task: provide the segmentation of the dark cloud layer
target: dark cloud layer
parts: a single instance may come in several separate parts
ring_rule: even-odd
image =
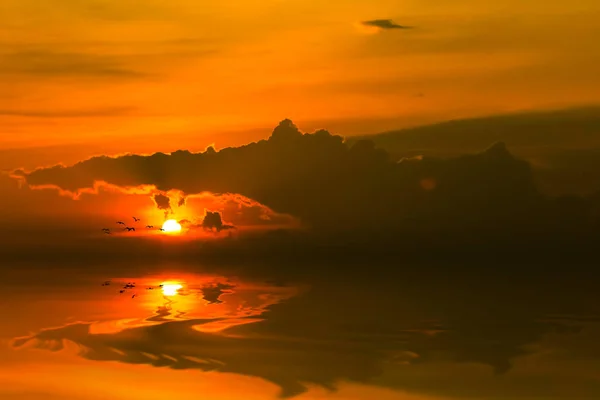
[[[372,140],[378,146],[389,152],[391,157],[396,160],[417,155],[444,158],[460,156],[466,152],[475,152],[493,142],[503,141],[516,156],[532,163],[534,177],[542,192],[550,194],[588,193],[600,190],[600,108],[596,106],[585,107],[561,110],[519,113],[453,121],[367,136],[358,136],[347,138],[349,146],[362,139]]]
[[[96,157],[69,167],[61,166],[40,169],[23,174],[30,185],[55,185],[71,191],[91,187],[99,180],[120,186],[155,185],[160,191],[179,190],[187,194],[205,192],[242,194],[276,211],[298,217],[316,233],[369,238],[382,243],[405,242],[421,237],[430,242],[433,233],[439,236],[438,242],[449,246],[460,238],[467,240],[499,239],[520,243],[525,236],[537,237],[554,234],[587,235],[598,230],[594,216],[599,204],[593,198],[557,198],[544,196],[537,188],[530,164],[513,156],[501,141],[482,152],[444,159],[425,157],[396,160],[369,140],[359,140],[348,146],[341,138],[323,130],[303,135],[290,120],[284,120],[275,129],[269,139],[237,148],[231,148],[194,154],[187,151],[179,151],[169,154],[157,153],[151,156],[129,155],[118,157]],[[446,240],[440,237],[453,232]]]

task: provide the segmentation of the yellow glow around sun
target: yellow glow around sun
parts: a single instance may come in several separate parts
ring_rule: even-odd
[[[177,294],[178,290],[182,288],[182,285],[178,284],[163,284],[162,289],[163,295],[166,296],[174,296]]]
[[[165,221],[162,226],[162,230],[165,232],[177,232],[181,231],[181,226],[177,221],[173,219],[168,219],[170,220]]]

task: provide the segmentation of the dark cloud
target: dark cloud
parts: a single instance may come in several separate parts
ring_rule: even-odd
[[[250,226],[259,227],[274,226],[287,227],[298,226],[299,224],[292,216],[285,214],[280,214],[257,202],[239,195],[229,195],[212,196],[210,203],[205,195],[199,202],[203,209],[208,209],[213,211],[218,210],[222,218],[232,225],[249,227]],[[194,209],[198,201],[193,198],[187,203],[188,208]],[[215,220],[217,227],[223,223]],[[210,218],[218,218],[214,216]]]
[[[163,194],[158,193],[153,196],[153,199],[158,209],[163,210],[165,213],[165,217],[166,219],[171,212],[172,212],[171,201],[170,197],[167,196]]]
[[[444,158],[460,156],[466,152],[474,152],[496,141],[503,141],[516,156],[531,163],[536,183],[544,193],[551,194],[577,193],[581,194],[593,192],[599,189],[600,170],[595,164],[599,163],[600,136],[595,133],[600,129],[600,108],[596,106],[559,110],[516,113],[512,114],[452,121],[366,136],[355,136],[347,139],[349,146],[361,139],[372,140],[379,147],[389,152],[391,157],[396,160],[417,155]]]
[[[21,51],[10,53],[0,54],[0,75],[11,75],[15,74],[30,75],[49,78],[54,77],[68,77],[72,76],[89,77],[136,78],[146,76],[143,72],[130,68],[124,64],[121,58],[116,56],[100,55],[71,52],[56,52],[44,50]]]
[[[523,156],[526,148],[535,151],[547,149],[556,150],[568,148],[600,147],[600,136],[594,134],[600,127],[600,106],[584,107],[545,111],[524,112],[475,118],[454,120],[433,124],[363,136],[354,136],[346,139],[350,145],[359,140],[366,139],[374,141],[377,146],[385,149],[394,155],[406,156],[416,152],[430,156],[453,157],[469,152],[478,151],[491,143],[499,141],[505,142],[518,156]]]
[[[177,189],[187,196],[198,193],[209,192],[219,194],[238,193],[278,213],[288,214],[300,219],[310,231],[308,236],[273,234],[264,240],[268,245],[256,244],[251,251],[269,251],[272,255],[298,245],[317,246],[319,242],[351,247],[350,252],[376,252],[407,251],[412,254],[427,253],[435,248],[464,253],[473,248],[481,252],[503,249],[502,254],[524,253],[534,254],[550,240],[561,240],[562,246],[549,248],[559,251],[572,246],[585,246],[599,233],[596,215],[599,203],[589,196],[569,200],[547,196],[540,192],[536,184],[534,171],[529,163],[512,155],[504,143],[498,142],[482,152],[445,158],[423,157],[399,160],[366,138],[349,142],[324,130],[305,135],[289,120],[284,120],[275,128],[271,138],[244,146],[200,153],[180,151],[169,154],[157,153],[150,156],[95,157],[72,166],[57,166],[24,173],[29,185],[55,185],[74,192],[94,186],[95,181],[104,181],[122,188],[153,184],[162,193]],[[220,209],[217,215],[209,213],[202,226],[218,230],[224,228]],[[256,208],[256,219],[266,221],[272,217]],[[226,221],[232,221],[236,213],[231,207]],[[273,251],[273,241],[278,241],[277,249]]]
[[[373,20],[363,21],[361,23],[366,26],[376,27],[382,29],[390,30],[391,29],[411,29],[414,27],[410,26],[405,26],[394,23],[391,19],[377,19]]]
[[[248,204],[240,200],[237,195],[235,198],[229,198],[223,201],[220,197],[213,197],[211,204],[220,204],[219,211],[212,211],[204,207],[204,212],[203,216],[199,218],[185,219],[179,221],[180,224],[190,229],[200,229],[217,234],[223,231],[241,228],[245,231],[250,230],[255,230],[262,231],[270,229],[295,229],[299,227],[298,222],[292,216],[279,214],[275,213],[266,207],[255,202]],[[188,211],[194,213],[197,209],[193,203],[187,205]]]
[[[168,196],[161,194],[155,194],[153,198],[158,208],[162,210],[171,210],[170,199]]]
[[[235,228],[231,225],[228,225],[223,223],[221,215],[219,212],[213,212],[207,210],[203,219],[201,225],[204,229],[212,231],[221,232],[220,231]]]

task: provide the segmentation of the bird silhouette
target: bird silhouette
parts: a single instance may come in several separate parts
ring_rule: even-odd
[[[119,224],[124,225],[126,224],[122,221],[117,221],[116,223]]]
[[[147,224],[146,228],[150,229],[155,227],[152,225],[148,225]]]
[[[125,292],[125,290],[123,289],[118,292],[121,293],[121,294]]]
[[[133,227],[126,227],[125,229],[128,231],[135,231],[135,228]]]
[[[107,228],[102,228],[102,231],[108,231],[111,229]]]
[[[109,231],[102,231],[106,234],[111,234],[111,232]]]
[[[137,294],[133,294],[131,298],[134,299],[132,298],[136,297]]]
[[[140,221],[140,219],[135,217],[131,217],[135,220],[133,221],[136,222]]]
[[[165,229],[163,228],[159,228],[160,231],[165,231]]]
[[[102,283],[102,286],[106,286],[110,285],[110,281],[106,281]]]

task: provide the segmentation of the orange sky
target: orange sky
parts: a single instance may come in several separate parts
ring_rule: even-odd
[[[214,277],[178,271],[178,245],[192,235],[165,235],[154,241],[141,241],[146,223],[158,228],[166,217],[148,192],[135,194],[107,186],[76,201],[53,190],[22,189],[6,172],[17,167],[32,169],[61,162],[71,164],[94,155],[186,149],[198,151],[215,142],[217,149],[268,137],[279,121],[290,117],[304,133],[323,127],[341,135],[369,133],[457,118],[600,103],[600,1],[518,0],[431,0],[427,2],[416,0],[228,0],[0,0],[0,222],[0,247],[16,257],[0,259],[0,294],[0,399],[5,400],[195,399],[226,400],[263,400],[275,398],[280,388],[263,377],[275,369],[294,378],[328,373],[328,367],[344,378],[368,369],[368,361],[381,368],[367,386],[342,379],[334,393],[312,384],[294,400],[434,400],[512,398],[576,398],[597,391],[599,361],[588,354],[598,354],[598,321],[585,322],[586,330],[562,336],[554,333],[532,334],[525,327],[513,344],[506,333],[512,367],[507,375],[494,376],[496,331],[482,339],[493,344],[468,362],[451,358],[476,348],[481,322],[486,329],[499,321],[480,321],[477,313],[457,316],[463,337],[449,351],[432,349],[430,358],[412,363],[363,358],[352,348],[363,339],[350,335],[354,323],[373,345],[398,340],[404,318],[420,322],[431,315],[424,313],[436,298],[443,316],[465,294],[445,295],[434,286],[416,290],[410,278],[367,291],[361,281],[352,285],[342,272],[336,289],[324,284],[297,304],[301,287],[243,281],[223,304],[208,304],[197,296],[180,296],[176,308],[197,318],[223,317],[227,321],[205,326],[209,330],[240,323],[240,317],[262,318],[267,306],[290,300],[290,310],[266,312],[272,332],[252,319],[250,334],[282,335],[257,350],[242,340],[222,341],[221,331],[215,334],[218,354],[240,368],[236,374],[178,370],[110,360],[94,361],[83,358],[73,342],[62,352],[9,348],[10,339],[77,321],[104,321],[103,330],[148,319],[162,305],[160,295],[146,293],[131,303],[98,284],[108,278],[133,279],[151,285],[166,279],[181,279],[185,287]],[[296,220],[258,204],[196,194],[168,217],[200,221],[205,208],[222,212],[224,221],[242,229],[264,229],[285,225],[299,227]],[[322,353],[293,347],[296,337],[286,330],[290,322],[300,338],[330,346]],[[131,222],[134,215],[142,219],[132,241],[116,231],[119,218]],[[388,19],[415,29],[366,28],[360,21]],[[489,308],[505,306],[518,315],[526,301],[494,297]],[[155,266],[140,256],[150,246],[163,256]],[[369,333],[381,320],[391,325],[382,335]],[[551,295],[561,306],[579,293]],[[254,363],[275,355],[289,363]],[[309,359],[303,366],[286,357],[293,353]],[[21,256],[37,256],[39,265],[26,265]],[[191,355],[207,350],[200,341],[189,349]],[[197,270],[210,270],[206,261],[199,256]],[[529,353],[510,354],[522,342]],[[92,263],[90,248],[104,257]],[[106,236],[100,230],[107,225],[117,234]],[[398,304],[387,304],[389,294],[398,295]],[[177,340],[165,344],[176,354]],[[134,262],[119,260],[119,254],[128,254]],[[305,327],[315,337],[301,337]],[[337,338],[347,334],[348,344]],[[154,278],[149,271],[165,274]]]
[[[257,138],[257,133],[245,133],[259,127],[269,129],[286,116],[293,119],[305,130],[325,126],[338,126],[339,134],[368,133],[436,120],[517,110],[595,103],[600,99],[600,79],[595,70],[600,57],[599,3],[595,0],[582,0],[574,3],[552,0],[464,1],[437,0],[426,4],[415,0],[399,2],[393,0],[309,2],[300,0],[238,0],[225,3],[191,0],[145,1],[142,8],[136,0],[4,0],[0,6],[0,149],[75,144],[109,146],[112,151],[170,150],[203,142],[213,133],[230,132],[217,138],[219,147]],[[381,18],[416,27],[409,30],[377,30],[361,28],[360,21]]]

